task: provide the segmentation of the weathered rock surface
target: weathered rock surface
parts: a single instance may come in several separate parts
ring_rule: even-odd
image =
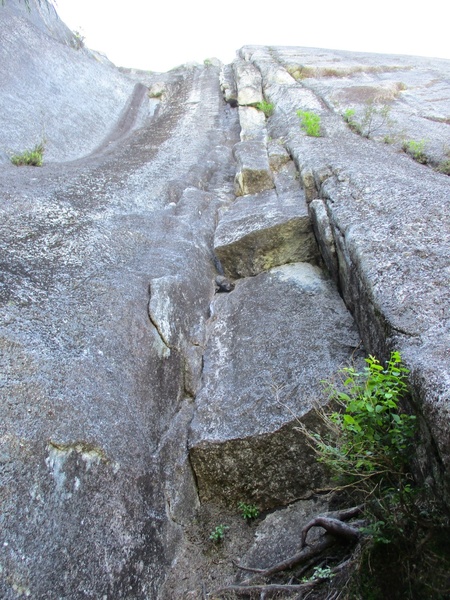
[[[186,453],[187,424],[191,420],[205,327],[216,274],[212,249],[217,207],[232,196],[234,169],[231,148],[239,139],[236,119],[221,99],[216,68],[176,71],[167,80],[167,95],[156,116],[121,143],[118,138],[108,151],[68,165],[46,163],[41,169],[6,167],[1,172],[1,311],[0,334],[1,377],[0,474],[1,490],[0,597],[5,598],[157,598],[181,537],[181,525],[195,510],[198,500]],[[90,103],[78,100],[73,119],[79,124],[92,118]],[[62,54],[71,52],[71,69],[82,77],[86,58],[62,46]],[[2,119],[14,118],[16,106],[2,98]],[[116,127],[121,131],[121,102],[116,98]],[[109,81],[109,66],[101,74]],[[131,96],[134,82],[125,84]]]
[[[311,419],[311,409],[321,398],[321,380],[330,376],[349,359],[359,343],[358,333],[353,329],[353,322],[334,286],[318,269],[307,263],[296,263],[272,269],[253,278],[237,281],[234,292],[217,296],[214,303],[212,323],[204,359],[202,385],[196,397],[196,409],[189,441],[191,461],[195,471],[201,499],[235,505],[243,497],[266,507],[287,503],[302,495],[320,482],[321,470],[296,428],[297,420]],[[283,364],[282,370],[276,368],[275,364]]]
[[[443,494],[449,483],[450,325],[449,299],[450,207],[449,178],[433,169],[445,166],[450,114],[449,61],[296,48],[243,47],[233,65],[184,66],[163,75],[120,70],[86,49],[76,49],[76,40],[44,2],[7,0],[0,8],[0,216],[0,502],[0,597],[7,599],[149,599],[198,598],[235,576],[231,560],[212,565],[209,534],[219,522],[231,525],[221,554],[257,566],[274,562],[291,549],[288,532],[300,526],[305,504],[296,504],[247,527],[236,513],[237,500],[275,509],[310,492],[323,476],[296,428],[296,418],[311,423],[313,402],[321,398],[320,382],[348,361],[361,336],[367,351],[385,358],[392,347],[400,350],[411,371],[410,382],[425,434],[418,452],[426,480]],[[45,164],[39,169],[13,167],[6,157],[39,143],[46,136]],[[322,138],[309,138],[299,127],[298,108],[321,114]],[[424,139],[428,165],[419,164],[401,150],[404,141]],[[373,123],[366,139],[349,130],[341,115],[350,107],[360,126]],[[264,97],[276,106],[268,119],[253,106]],[[240,197],[233,192],[236,173]]]
[[[266,119],[263,112],[253,107],[247,106],[239,107],[239,120],[241,129],[241,133],[240,135],[241,141],[257,140],[267,143],[267,132],[265,124]]]
[[[244,566],[256,569],[266,569],[301,551],[301,537],[300,532],[310,519],[319,514],[325,513],[328,509],[328,503],[323,498],[315,498],[294,503],[288,507],[275,512],[267,516],[256,532],[254,541],[252,545],[243,557],[240,564]],[[317,530],[312,530],[308,539],[309,544],[319,537]]]
[[[46,2],[31,2],[31,10],[27,10],[26,3],[15,0],[7,0],[4,5],[0,5],[1,14],[0,23],[1,54],[0,69],[0,104],[9,108],[0,112],[0,150],[10,155],[30,149],[41,142],[45,142],[45,160],[61,162],[88,155],[99,146],[122,118],[126,127],[125,134],[134,126],[142,125],[149,113],[148,99],[142,92],[132,96],[136,82],[120,73],[114,66],[100,63],[85,50],[77,50],[73,43],[75,37],[56,15],[54,7]]]

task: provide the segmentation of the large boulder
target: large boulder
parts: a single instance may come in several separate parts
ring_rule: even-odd
[[[307,442],[298,429],[299,420],[312,426],[317,418],[313,410],[315,403],[325,401],[321,392],[321,381],[331,376],[350,359],[360,340],[353,321],[331,281],[318,268],[306,263],[296,263],[275,268],[251,278],[238,281],[234,292],[218,295],[214,303],[212,322],[205,354],[202,384],[196,398],[196,413],[192,422],[189,442],[191,463],[196,475],[200,499],[235,506],[239,500],[250,501],[267,508],[290,502],[318,486],[323,479],[323,472]]]

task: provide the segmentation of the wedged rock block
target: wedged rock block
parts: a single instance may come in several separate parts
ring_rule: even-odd
[[[263,141],[252,140],[238,143],[234,146],[233,153],[238,166],[235,182],[237,195],[255,194],[273,188],[274,184],[268,158],[267,149]]]
[[[240,137],[241,141],[258,140],[265,142],[267,139],[267,133],[265,116],[263,112],[253,107],[243,106],[245,107],[239,107],[239,119],[241,130]]]
[[[248,277],[256,275],[273,267],[288,263],[317,260],[318,256],[317,246],[312,229],[305,200],[300,193],[289,200],[281,201],[274,189],[259,194],[238,198],[222,216],[215,233],[214,250],[228,276],[232,278]]]
[[[238,104],[242,106],[253,106],[263,101],[262,86],[262,79],[260,71],[256,66],[249,62],[238,59],[233,62],[234,72],[238,94]]]
[[[190,460],[196,475],[201,501],[212,501],[233,507],[240,501],[255,503],[262,509],[291,502],[323,483],[323,471],[298,428],[299,421],[311,425],[316,419],[313,407],[316,402],[324,402],[321,381],[330,377],[351,358],[359,339],[354,323],[332,282],[318,268],[306,263],[296,263],[276,268],[252,278],[238,281],[233,292],[217,296],[213,306],[213,320],[204,359],[202,384],[196,399],[196,413],[192,421],[189,439]]]
[[[268,144],[268,151],[269,163],[272,171],[277,172],[284,166],[291,161],[290,156],[284,146],[279,141],[271,140]]]
[[[220,75],[220,83],[222,91],[223,92],[225,101],[234,107],[237,106],[237,89],[233,69],[231,65],[224,65],[221,70]]]

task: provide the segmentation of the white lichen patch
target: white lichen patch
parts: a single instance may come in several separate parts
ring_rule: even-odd
[[[48,455],[45,462],[56,484],[56,491],[61,492],[63,491],[66,480],[66,475],[63,469],[65,463],[67,459],[73,451],[73,448],[65,449],[61,449],[57,446],[51,443],[47,445]]]
[[[50,473],[55,481],[57,492],[64,493],[66,487],[72,489],[75,493],[81,486],[82,480],[81,473],[89,471],[94,465],[98,465],[103,462],[108,462],[106,456],[102,450],[86,442],[77,442],[73,444],[60,444],[53,442],[49,442],[47,446],[48,456],[45,461]],[[75,459],[80,476],[75,476],[72,484],[66,486],[67,481],[66,464],[69,459],[75,453],[76,455]],[[70,497],[72,493],[65,494]],[[84,469],[81,467],[84,463]]]

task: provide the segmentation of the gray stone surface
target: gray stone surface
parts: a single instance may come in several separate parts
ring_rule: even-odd
[[[288,507],[267,515],[263,522],[258,526],[253,544],[242,558],[240,564],[247,567],[258,569],[266,569],[300,552],[301,548],[301,532],[303,527],[313,518],[319,514],[327,513],[328,503],[322,497],[294,503]],[[308,535],[308,542],[313,544],[323,531],[319,528],[313,528]]]
[[[298,188],[297,193],[285,199],[280,198],[274,190],[239,198],[221,215],[215,234],[214,249],[226,273],[232,278],[249,277],[276,266],[293,262],[318,260],[318,251],[304,198]]]
[[[271,140],[268,145],[269,164],[273,172],[277,172],[290,161],[290,157],[284,146],[278,141]]]
[[[234,75],[233,67],[230,65],[223,65],[221,69],[220,76],[220,82],[221,88],[223,92],[225,101],[229,103],[232,106],[237,106],[238,101],[237,98],[237,90],[236,81]]]
[[[238,104],[241,106],[253,106],[263,101],[263,97],[261,83],[261,74],[258,68],[250,62],[237,59],[232,63],[237,89],[237,94]]]
[[[181,524],[190,518],[198,505],[196,486],[187,460],[186,438],[201,361],[204,330],[216,277],[212,244],[218,206],[233,197],[234,165],[230,148],[240,139],[236,116],[222,101],[218,86],[218,68],[178,70],[166,78],[167,96],[148,125],[133,133],[120,121],[112,138],[103,139],[104,151],[77,162],[53,165],[50,161],[41,168],[5,166],[0,175],[1,254],[0,305],[0,392],[2,411],[0,430],[0,469],[2,525],[0,535],[0,597],[10,600],[25,597],[53,600],[64,598],[156,598],[182,539]],[[60,65],[62,91],[67,60],[76,86],[84,87],[86,57],[62,45],[50,66]],[[96,116],[91,103],[78,96],[69,119],[81,124]],[[1,67],[10,74],[8,66],[27,56],[28,47],[39,34],[23,38],[24,50]],[[2,95],[2,119],[15,114],[15,106]],[[120,90],[126,104],[135,87],[132,81]],[[57,120],[64,138],[65,112]],[[93,78],[84,94],[104,80]],[[27,82],[12,82],[20,93]],[[113,73],[109,86],[122,79]]]
[[[196,398],[197,409],[193,420],[189,443],[191,460],[196,476],[201,500],[234,505],[243,497],[265,508],[287,503],[304,494],[321,481],[321,470],[296,427],[296,418],[309,421],[315,417],[310,413],[313,403],[321,400],[320,381],[330,376],[349,359],[359,341],[352,319],[332,283],[316,268],[307,263],[297,263],[276,268],[252,278],[238,281],[233,292],[216,297],[204,361],[202,384]]]
[[[274,187],[273,177],[270,169],[266,146],[263,141],[252,140],[239,143],[235,145],[233,152],[237,163],[236,186],[237,195],[255,194]]]

